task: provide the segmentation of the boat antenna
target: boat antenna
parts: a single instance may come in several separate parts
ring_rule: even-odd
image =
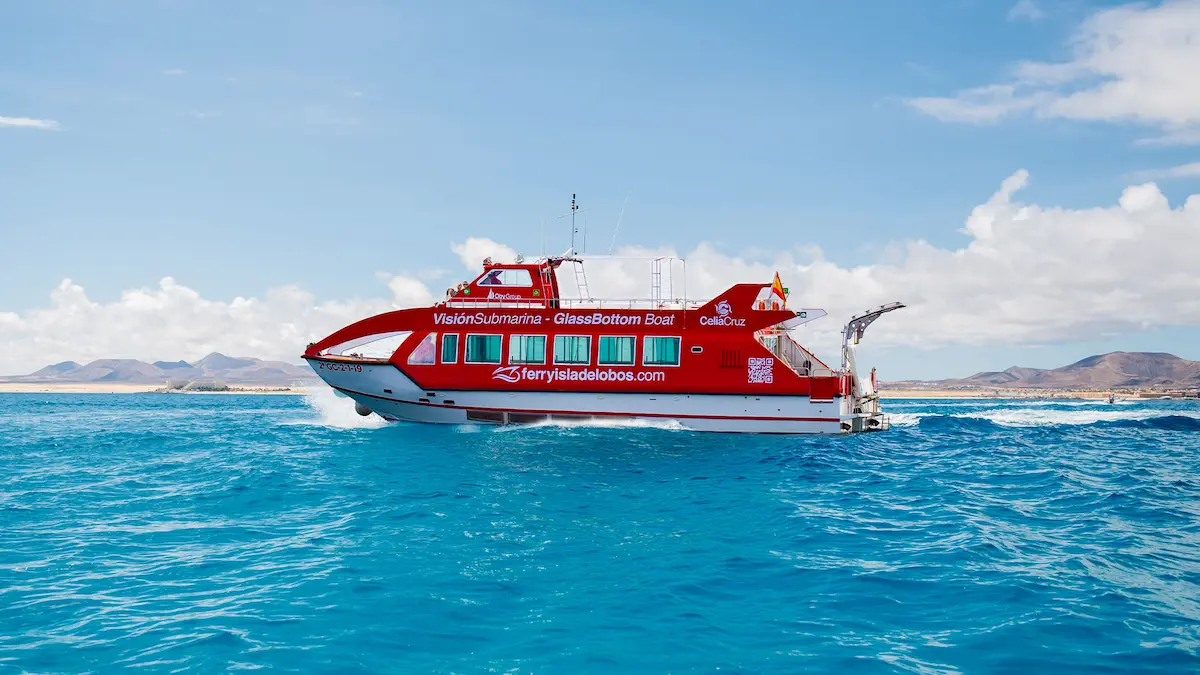
[[[557,217],[560,219],[570,216],[571,220],[571,246],[570,250],[572,255],[578,254],[575,247],[575,239],[578,232],[576,224],[576,215],[589,209],[582,209],[577,205],[576,196],[573,192],[570,210],[570,214],[564,214]],[[584,238],[584,246],[586,249],[586,238]]]
[[[631,192],[628,192],[624,201],[613,234],[608,253],[608,255],[612,255],[612,252],[615,246],[615,242],[627,203]]]

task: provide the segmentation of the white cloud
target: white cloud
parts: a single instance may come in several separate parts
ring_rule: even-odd
[[[163,70],[162,74],[166,76],[180,76],[186,73],[184,70],[179,68],[169,68]]]
[[[1156,144],[1200,142],[1200,87],[1195,86],[1195,73],[1200,60],[1200,0],[1177,0],[1156,6],[1129,5],[1096,12],[1083,22],[1070,43],[1073,58],[1062,62],[1024,62],[1015,66],[1013,76],[1007,81],[963,90],[951,97],[924,97],[909,100],[911,106],[946,122],[989,123],[1014,114],[1029,113],[1044,117],[1115,122],[1132,122],[1157,128],[1161,135],[1148,141]]]
[[[979,124],[993,123],[1010,114],[1034,110],[1039,102],[1037,97],[1025,96],[1018,96],[1015,86],[1010,85],[990,85],[961,91],[955,98],[919,98],[910,100],[908,104],[942,121]]]
[[[1007,17],[1009,21],[1025,20],[1032,21],[1037,21],[1045,17],[1045,13],[1031,0],[1019,0],[1010,10]]]
[[[752,255],[730,255],[704,243],[685,254],[687,291],[692,298],[713,297],[735,282],[769,282],[776,270],[791,290],[790,306],[826,309],[831,315],[802,329],[801,337],[823,356],[835,357],[839,330],[849,315],[895,299],[909,306],[872,326],[870,344],[911,346],[1025,344],[1080,340],[1174,325],[1200,326],[1200,268],[1194,257],[1200,246],[1200,194],[1173,209],[1154,183],[1129,186],[1111,206],[1079,209],[1022,204],[1015,198],[1030,178],[1022,169],[1006,179],[991,198],[971,211],[961,231],[966,240],[960,248],[941,248],[920,240],[894,244],[886,262],[847,268],[825,258],[820,249],[799,247]],[[212,351],[295,361],[305,345],[356,319],[399,306],[424,306],[441,297],[413,276],[384,276],[392,297],[321,302],[295,285],[274,289],[261,298],[236,298],[229,302],[210,300],[167,277],[155,288],[130,290],[110,303],[92,301],[80,286],[66,279],[52,292],[49,306],[22,314],[0,312],[0,373],[26,373],[54,361],[118,357],[150,359],[194,359]],[[649,287],[649,267],[644,261],[614,260],[589,262],[588,282],[594,297],[646,297]],[[485,256],[508,261],[515,251],[491,239],[472,237],[451,247],[472,277]],[[617,252],[622,256],[675,256],[674,249],[626,247]],[[566,297],[573,295],[573,273],[563,269],[559,275]],[[665,296],[682,296],[682,269],[676,269],[674,290]]]
[[[15,127],[32,128],[44,130],[56,131],[61,128],[58,122],[53,120],[16,117],[8,117],[0,116],[0,127]]]
[[[1177,128],[1164,132],[1161,136],[1139,139],[1135,145],[1147,146],[1200,145],[1200,125],[1192,128]]]
[[[154,288],[129,289],[113,302],[96,302],[88,297],[83,287],[66,278],[51,292],[49,306],[23,314],[0,313],[0,374],[24,374],[48,364],[64,360],[87,361],[99,358],[179,359],[194,360],[214,351],[296,362],[306,345],[351,322],[395,307],[429,305],[433,298],[422,283],[399,275],[387,280],[393,297],[319,302],[309,293],[293,285],[271,289],[261,298],[235,298],[229,302],[206,299],[167,276]]]
[[[791,291],[790,306],[827,309],[830,317],[804,327],[802,337],[826,355],[835,356],[841,326],[850,315],[896,299],[909,306],[872,326],[870,344],[911,346],[1029,344],[1092,339],[1101,334],[1123,334],[1170,325],[1200,325],[1200,270],[1193,253],[1200,249],[1200,195],[1192,196],[1183,207],[1172,209],[1156,185],[1149,183],[1127,187],[1112,206],[1076,210],[1019,203],[1016,198],[1030,177],[1023,169],[1006,178],[991,199],[971,210],[961,231],[968,239],[962,247],[944,249],[921,240],[898,243],[886,262],[847,268],[829,260],[816,248],[793,248],[751,258],[723,253],[706,244],[685,253],[687,290],[690,297],[713,297],[734,282],[769,281],[777,270]],[[629,261],[591,261],[587,280],[594,297],[644,297],[649,287],[649,268],[645,263]],[[626,247],[617,252],[623,256],[681,255],[676,250]],[[559,272],[566,296],[573,294],[573,274]]]
[[[471,270],[478,270],[481,266],[484,259],[489,257],[498,262],[512,262],[517,254],[516,250],[487,238],[469,237],[462,243],[452,243],[451,248],[452,252],[459,257],[464,266]]]
[[[405,276],[392,276],[388,282],[388,286],[392,293],[394,302],[400,307],[413,307],[428,306],[434,303],[434,296],[425,285],[417,279]]]
[[[1140,179],[1145,180],[1172,179],[1179,178],[1200,177],[1200,161],[1163,169],[1157,169],[1140,172],[1136,174]]]

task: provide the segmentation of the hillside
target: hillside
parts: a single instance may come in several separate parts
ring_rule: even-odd
[[[1003,371],[978,373],[969,377],[921,383],[925,385],[952,388],[1093,389],[1170,387],[1187,388],[1200,387],[1200,361],[1190,361],[1165,353],[1139,352],[1113,352],[1108,354],[1091,356],[1069,365],[1053,369],[1028,368],[1013,366]]]
[[[316,377],[307,366],[243,357],[234,358],[217,353],[213,353],[194,363],[159,361],[152,363],[131,359],[99,359],[83,365],[70,361],[48,366],[28,375],[7,377],[0,377],[0,382],[19,383],[60,383],[65,384],[94,383],[163,384],[170,380],[212,381],[235,385],[286,386],[302,381],[311,381]]]

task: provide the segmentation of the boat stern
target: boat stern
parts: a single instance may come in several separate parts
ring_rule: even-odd
[[[890,418],[880,409],[878,397],[874,395],[873,399],[860,399],[854,410],[843,415],[841,421],[841,428],[844,433],[861,433],[886,431],[890,430]],[[853,399],[847,398],[847,401],[852,403]]]

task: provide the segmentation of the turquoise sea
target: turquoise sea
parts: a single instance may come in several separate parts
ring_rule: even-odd
[[[1200,673],[1200,404],[1193,402],[889,401],[897,423],[891,433],[841,438],[705,435],[665,428],[566,426],[502,429],[373,424],[355,416],[348,401],[325,391],[314,397],[0,394],[0,672],[211,672],[248,669],[313,673],[797,673]]]

